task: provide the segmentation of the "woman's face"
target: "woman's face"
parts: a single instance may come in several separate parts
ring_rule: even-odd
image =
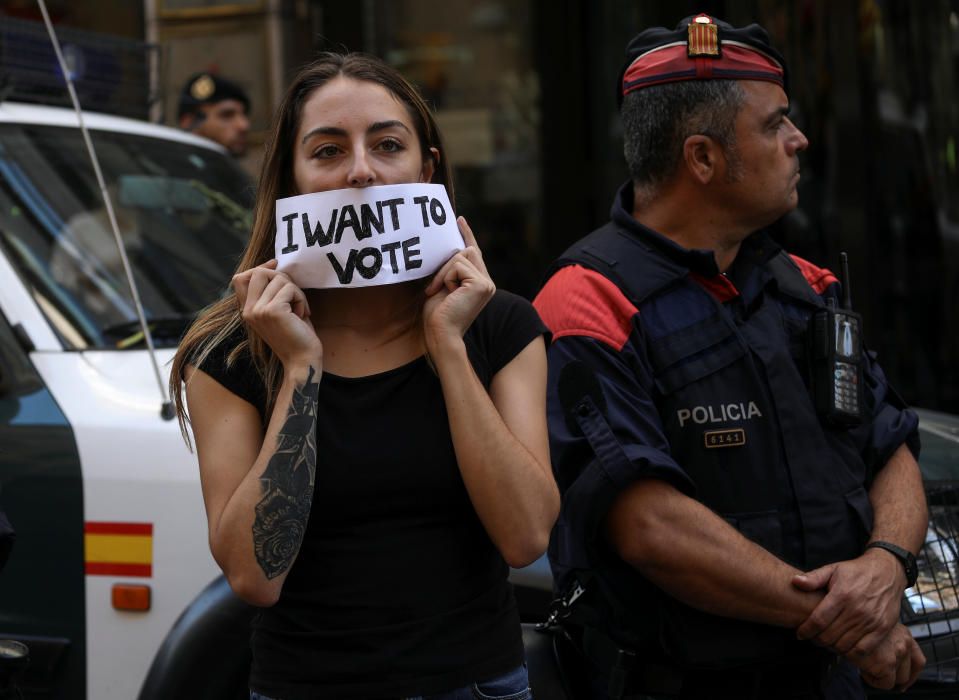
[[[300,125],[294,144],[294,177],[297,193],[302,194],[345,188],[430,181],[434,170],[433,160],[422,158],[422,148],[407,108],[386,88],[375,83],[339,76],[312,93],[303,106]],[[431,149],[437,160],[439,155],[437,149]]]

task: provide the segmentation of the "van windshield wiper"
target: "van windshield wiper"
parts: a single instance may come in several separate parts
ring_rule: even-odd
[[[167,316],[160,316],[146,319],[151,333],[154,337],[173,338],[178,340],[196,316],[193,314],[179,314]],[[106,337],[119,339],[113,345],[119,349],[125,349],[137,346],[145,343],[145,338],[137,318],[108,326],[101,330],[101,334]]]

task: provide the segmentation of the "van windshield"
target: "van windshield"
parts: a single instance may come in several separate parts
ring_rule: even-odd
[[[225,290],[247,240],[251,223],[252,182],[230,157],[213,150],[181,142],[127,133],[90,131],[148,322],[157,347],[174,347],[197,311],[218,298]],[[143,343],[131,294],[105,206],[79,129],[65,127],[0,124],[0,245],[67,349],[136,347]]]

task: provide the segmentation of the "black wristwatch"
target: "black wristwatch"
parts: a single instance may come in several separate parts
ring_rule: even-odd
[[[883,541],[873,541],[867,545],[866,549],[873,548],[881,548],[891,553],[900,561],[904,568],[907,580],[907,587],[914,586],[918,577],[918,570],[916,558],[911,552],[899,546],[889,542]]]

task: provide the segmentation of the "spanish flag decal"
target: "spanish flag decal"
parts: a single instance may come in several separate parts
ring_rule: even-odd
[[[152,555],[153,523],[133,523],[87,522],[84,529],[85,553],[85,574],[90,575],[107,575],[133,577],[152,577]]]

